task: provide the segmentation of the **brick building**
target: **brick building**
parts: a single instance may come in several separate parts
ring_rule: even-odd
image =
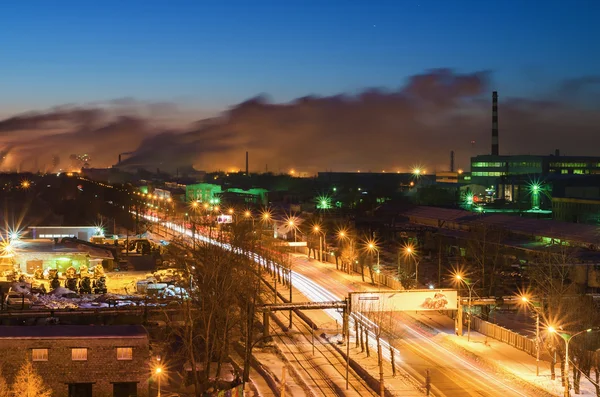
[[[0,326],[0,362],[3,374],[10,385],[25,359],[32,361],[33,366],[56,397],[148,397],[150,371],[149,338],[145,329],[141,326],[83,326],[57,325],[55,326]]]

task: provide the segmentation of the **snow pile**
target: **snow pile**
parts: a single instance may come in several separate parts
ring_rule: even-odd
[[[175,285],[170,285],[160,291],[159,295],[160,297],[167,298],[174,297],[187,299],[189,296],[187,292],[184,288],[173,286]]]

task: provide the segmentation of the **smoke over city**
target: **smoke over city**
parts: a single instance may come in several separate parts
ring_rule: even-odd
[[[216,118],[200,120],[184,127],[174,106],[167,104],[147,105],[143,111],[129,103],[112,103],[111,107],[65,108],[20,115],[0,121],[0,170],[57,171],[83,167],[108,167],[116,164],[120,153],[133,152],[123,157],[120,166],[133,170],[140,168],[169,171],[190,166],[207,171],[240,169],[244,168],[244,152],[250,151],[250,171],[284,172],[293,169],[310,173],[325,169],[337,171],[405,171],[418,164],[430,171],[447,169],[449,165],[449,149],[455,150],[458,167],[468,168],[468,159],[471,155],[489,153],[491,132],[491,90],[499,91],[500,154],[548,154],[559,148],[563,154],[592,155],[600,143],[598,101],[590,92],[599,79],[593,76],[558,82],[555,90],[543,98],[503,98],[502,88],[492,86],[490,73],[484,71],[461,75],[449,69],[438,69],[410,77],[398,90],[369,89],[359,93],[325,97],[309,96],[284,104],[271,103],[266,97],[260,96],[236,105]],[[555,100],[559,93],[570,102]],[[584,93],[587,100],[579,100]]]

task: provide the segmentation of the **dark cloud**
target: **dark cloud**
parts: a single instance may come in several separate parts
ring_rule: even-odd
[[[375,88],[353,95],[348,94],[324,97],[306,96],[285,104],[272,103],[267,96],[261,95],[234,106],[217,118],[201,120],[185,128],[172,127],[178,109],[167,103],[141,107],[131,99],[114,100],[110,105],[91,109],[56,109],[50,112],[24,115],[0,121],[0,143],[12,148],[9,155],[15,159],[5,163],[30,167],[49,163],[52,154],[90,153],[93,167],[115,164],[119,152],[136,151],[120,165],[133,169],[140,167],[172,171],[189,165],[205,170],[243,168],[245,151],[249,150],[251,170],[287,170],[291,168],[313,172],[324,169],[343,170],[406,170],[416,164],[424,164],[429,171],[447,169],[450,150],[455,150],[458,165],[467,169],[470,155],[489,153],[491,122],[491,77],[487,70],[463,75],[448,69],[435,69],[409,78],[401,88],[393,91]],[[562,153],[592,155],[600,140],[596,132],[600,119],[596,104],[581,106],[578,102],[566,100],[567,96],[575,96],[597,82],[599,78],[592,76],[563,82],[550,99],[505,98],[500,88],[500,151],[507,154],[548,154],[558,147]]]

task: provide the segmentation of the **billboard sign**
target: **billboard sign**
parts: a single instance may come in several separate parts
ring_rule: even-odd
[[[350,294],[351,306],[352,312],[368,312],[391,311],[419,311],[442,310],[457,310],[458,306],[458,299],[457,290],[447,289],[443,289],[429,290],[417,290],[382,292],[359,292]]]
[[[222,224],[230,224],[233,222],[233,218],[232,215],[226,215],[222,214],[217,217],[217,223]]]

